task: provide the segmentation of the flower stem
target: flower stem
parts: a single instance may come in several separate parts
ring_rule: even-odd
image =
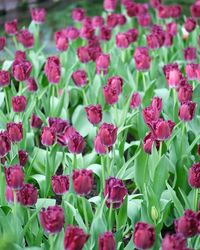
[[[50,249],[50,250],[54,250],[55,249],[54,246],[54,235],[51,235],[50,233],[49,237]]]
[[[108,220],[109,226],[108,230],[111,231],[112,231],[112,216],[113,204],[111,203],[109,210],[109,216]]]
[[[89,228],[88,218],[86,205],[86,201],[84,197],[82,197],[82,203],[84,216],[86,227]]]
[[[83,98],[85,105],[88,105],[88,102],[87,97],[85,91],[85,89],[83,87],[82,90]]]
[[[194,211],[198,211],[198,199],[199,189],[197,188],[195,189],[194,190]]]
[[[6,105],[7,114],[8,116],[10,111],[9,108],[8,96],[7,87],[4,88],[5,99]]]

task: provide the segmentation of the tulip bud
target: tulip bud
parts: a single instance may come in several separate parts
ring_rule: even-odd
[[[170,34],[166,32],[165,34],[165,38],[164,42],[163,46],[164,44],[164,47],[171,47],[173,44],[173,36]]]
[[[135,224],[134,234],[133,239],[133,241],[136,247],[140,249],[147,249],[151,248],[154,244],[155,240],[155,230],[153,226],[143,222],[139,222]]]
[[[10,73],[9,72],[4,70],[0,70],[0,87],[4,87],[9,85],[10,83]]]
[[[33,113],[31,117],[30,125],[33,129],[34,128],[40,129],[41,127],[43,122],[42,121],[40,118],[41,117],[39,117]]]
[[[71,40],[76,40],[79,36],[79,30],[76,28],[72,26],[68,27],[66,29],[66,34],[68,39]]]
[[[191,85],[190,84],[187,84],[183,85],[183,86],[179,88],[178,95],[178,100],[182,103],[189,101],[193,100],[192,99],[193,90]]]
[[[87,79],[87,74],[85,70],[78,70],[74,72],[73,71],[72,78],[72,79],[75,85],[79,87],[82,87],[86,85],[88,80]]]
[[[117,129],[113,124],[103,123],[99,129],[99,133],[98,134],[100,138],[102,144],[106,146],[112,146],[115,142],[117,138]]]
[[[101,122],[102,118],[102,108],[100,104],[96,104],[98,105],[91,105],[87,107],[85,107],[85,109],[87,116],[88,120],[94,125],[95,125]]]
[[[85,16],[85,12],[83,8],[75,8],[74,10],[73,8],[72,15],[72,19],[75,21],[79,22],[83,20]]]
[[[194,164],[193,164],[189,170],[188,177],[188,181],[190,186],[194,188],[200,188],[200,163],[196,163]]]
[[[103,6],[104,10],[105,10],[109,12],[113,12],[116,8],[117,2],[117,0],[104,0]]]
[[[123,32],[125,33],[118,33],[115,38],[116,44],[117,47],[121,49],[123,49],[128,48],[130,43],[129,44],[129,39],[127,33]]]
[[[186,75],[189,80],[196,80],[197,78],[197,73],[199,66],[198,64],[190,63],[188,64],[186,64],[185,69]]]
[[[118,95],[121,94],[123,85],[123,79],[119,76],[113,76],[115,77],[111,77],[107,80],[107,84],[109,88],[110,87],[113,89],[115,89]]]
[[[193,18],[199,18],[200,16],[200,4],[198,0],[196,0],[196,2],[190,6],[190,11],[192,15]]]
[[[77,50],[77,55],[80,61],[80,62],[85,63],[89,62],[91,59],[90,53],[89,51],[89,47],[87,46],[83,46],[85,47],[79,47]]]
[[[156,97],[155,97],[152,99],[151,106],[154,110],[157,109],[159,113],[160,111],[161,113],[162,107],[162,98]]]
[[[93,29],[92,25],[83,25],[80,31],[80,34],[81,38],[88,40],[93,38],[95,34],[94,35],[95,30]]]
[[[28,153],[24,150],[19,150],[18,153],[18,155],[20,166],[25,166],[28,160]]]
[[[166,80],[170,88],[177,88],[179,85],[180,81],[182,78],[182,74],[178,66],[178,64],[174,63],[176,64],[170,64],[166,65],[163,67],[163,71],[165,75]]]
[[[20,205],[27,206],[31,206],[35,205],[37,201],[38,193],[37,189],[31,184],[24,184],[20,190],[18,191],[17,195],[18,201],[22,204]]]
[[[198,223],[199,225],[197,218],[196,213],[191,210],[187,210],[183,213],[185,214],[177,220],[175,222],[176,232],[181,234],[186,238],[195,236],[198,232]]]
[[[161,119],[159,119],[159,120],[153,123],[153,132],[157,140],[162,141],[169,139],[172,133],[172,131],[175,125],[175,123],[170,120],[166,121],[165,121]]]
[[[58,206],[49,206],[47,209],[43,208],[40,212],[40,222],[42,226],[46,232],[51,234],[58,233],[61,231],[65,221],[64,216],[64,212],[62,208]]]
[[[77,194],[82,195],[84,196],[89,194],[92,190],[94,180],[93,179],[93,172],[91,170],[81,169],[79,170],[74,170],[72,176],[74,189]]]
[[[154,8],[156,9],[157,8],[161,5],[161,0],[150,0],[150,5]]]
[[[78,250],[82,250],[85,244],[89,237],[89,235],[84,233],[83,229],[79,228],[80,227],[68,225],[65,232],[64,239],[64,249],[67,250],[73,250],[77,249]]]
[[[46,16],[46,10],[43,8],[32,8],[31,11],[31,16],[33,21],[38,24],[43,24],[45,22]]]
[[[197,53],[196,48],[192,47],[186,47],[188,48],[184,49],[184,59],[187,61],[193,61],[197,59]]]
[[[104,75],[108,73],[108,68],[110,64],[110,55],[106,54],[101,54],[101,56],[100,54],[96,60],[96,70],[97,74],[101,74],[101,71]]]
[[[127,194],[127,190],[122,180],[118,179],[114,177],[110,177],[110,178],[106,180],[105,185],[104,193],[104,197],[108,197],[106,199],[106,204],[109,208],[112,203],[113,208],[119,208],[122,204]]]
[[[96,153],[102,155],[102,154],[106,154],[107,152],[107,147],[101,143],[101,140],[99,135],[97,135],[94,140],[94,146]]]
[[[134,28],[133,29],[129,29],[126,33],[128,35],[129,43],[132,43],[136,41],[138,37],[138,30]]]
[[[11,142],[8,134],[5,130],[4,132],[0,132],[0,158],[2,158],[6,156],[7,154],[11,149]]]
[[[111,29],[116,27],[118,24],[118,14],[114,13],[107,15],[107,20],[106,21],[107,27],[111,28]]]
[[[7,185],[6,186],[6,190],[5,194],[7,202],[9,203],[13,203],[14,201],[14,192],[13,188],[12,188]],[[18,194],[18,189],[16,192],[16,201],[18,202],[19,201]]]
[[[109,41],[110,40],[112,35],[112,31],[109,27],[103,26],[100,28],[100,39],[103,41]]]
[[[132,109],[134,109],[140,106],[141,104],[141,97],[139,93],[138,92],[134,92],[136,93],[133,93],[132,98],[131,96],[130,107]]]
[[[146,27],[150,25],[151,21],[151,17],[148,13],[146,14],[137,16],[137,20],[140,26],[142,27]]]
[[[16,142],[20,142],[23,138],[23,129],[21,121],[20,123],[16,123],[12,122],[10,123],[8,123],[7,126],[7,130],[10,141],[14,143]]]
[[[55,31],[54,38],[56,46],[56,48],[60,51],[66,51],[68,48],[68,40],[67,36],[64,32],[60,31],[57,31],[56,33]]]
[[[152,206],[151,209],[151,217],[153,221],[156,221],[158,219],[159,215],[157,210],[155,206]]]
[[[56,137],[56,132],[55,128],[49,127],[44,127],[42,131],[41,138],[41,143],[45,146],[51,146],[55,143]]]
[[[157,140],[156,139],[152,133],[153,132],[150,132],[145,136],[144,141],[143,148],[146,153],[151,154],[153,145],[154,143],[157,149],[158,150],[159,150],[160,144],[161,143]]]
[[[122,14],[117,14],[118,21],[118,25],[121,26],[123,26],[127,21],[126,16]]]
[[[67,144],[69,140],[70,137],[77,133],[77,132],[75,128],[71,126],[67,126],[69,127],[66,127],[64,133],[60,135],[59,133],[58,138],[58,143],[62,146],[67,146]]]
[[[7,33],[9,35],[15,35],[17,32],[17,26],[18,22],[17,19],[15,19],[11,21],[5,23],[4,26],[5,33]]]
[[[55,194],[60,195],[64,194],[65,193],[69,190],[69,176],[59,175],[55,175],[53,176],[52,176],[51,180],[52,188]]]
[[[38,88],[37,84],[34,78],[30,77],[31,78],[28,78],[26,82],[28,90],[28,91],[32,92],[36,92]]]
[[[172,35],[172,36],[176,36],[177,34],[177,24],[174,22],[169,22],[171,23],[167,23],[166,26],[166,32]]]
[[[65,129],[69,126],[69,122],[60,118],[49,117],[48,119],[49,127],[54,128],[57,134],[61,134],[64,133]]]
[[[47,58],[47,61],[44,68],[46,76],[47,76],[48,80],[51,84],[58,84],[60,80],[61,76],[61,69],[59,57],[55,56],[52,56]]]
[[[195,103],[191,101],[187,101],[187,102],[182,103],[179,109],[179,114],[178,112],[179,118],[180,120],[185,121],[191,121],[193,119],[195,112],[196,107],[196,103]]]
[[[149,49],[156,49],[160,48],[163,44],[163,42],[161,45],[159,38],[157,34],[156,33],[154,34],[148,34],[146,37],[147,45]]]
[[[149,126],[149,124],[152,124],[152,122],[157,121],[160,115],[160,111],[154,106],[155,107],[150,106],[145,108],[142,111],[142,115],[145,123]]]
[[[6,38],[4,37],[0,37],[0,50],[1,52],[4,48],[6,43]]]
[[[34,37],[32,33],[30,33],[28,29],[22,29],[24,30],[20,30],[16,36],[17,41],[23,45],[24,47],[29,49],[33,47],[34,45]]]
[[[98,241],[98,250],[116,250],[116,245],[113,233],[111,232],[105,232],[104,234],[99,236]]]
[[[135,49],[134,56],[134,57],[136,68],[139,71],[144,71],[149,70],[151,61],[151,57],[149,56],[148,49],[145,47],[138,47]]]
[[[195,19],[188,17],[185,22],[184,27],[187,32],[192,32],[196,27],[196,23]]]
[[[69,137],[67,145],[68,147],[69,152],[74,154],[78,154],[82,153],[85,147],[85,142],[83,137],[77,132],[74,133]]]
[[[30,62],[25,60],[23,60],[15,59],[12,65],[12,70],[13,78],[14,76],[15,80],[20,81],[24,81],[28,79],[32,70],[32,66]]]
[[[103,26],[104,25],[104,21],[103,17],[99,16],[94,16],[92,19],[92,26],[95,28],[99,28]]]
[[[5,169],[5,174],[6,182],[8,186],[14,189],[21,189],[24,181],[24,175],[22,169],[19,165],[15,165],[7,168],[3,168]]]
[[[185,250],[187,249],[187,245],[186,247],[187,242],[186,238],[181,234],[173,234],[171,235],[167,234],[164,238],[162,242],[162,250],[172,250],[176,249]]]
[[[105,100],[106,103],[111,105],[116,103],[118,102],[118,98],[119,96],[116,89],[111,87],[107,85],[103,87],[103,93]]]
[[[13,111],[17,113],[24,112],[26,108],[27,104],[27,100],[26,100],[25,96],[14,96],[16,97],[12,97],[12,105]]]
[[[26,52],[24,51],[17,50],[15,53],[15,60],[21,61],[25,61],[26,59]]]

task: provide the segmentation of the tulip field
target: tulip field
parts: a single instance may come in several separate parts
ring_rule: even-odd
[[[180,0],[167,5],[163,0],[152,0],[141,3],[135,0],[102,0],[102,15],[88,16],[87,10],[78,5],[71,10],[71,25],[67,26],[61,22],[57,25],[61,27],[50,35],[48,42],[44,40],[48,11],[41,7],[30,9],[31,22],[24,26],[16,19],[7,20],[0,30],[0,250],[161,250],[200,250],[200,58],[200,0],[193,1],[189,7],[189,15],[184,15]],[[53,43],[51,50],[46,48]]]

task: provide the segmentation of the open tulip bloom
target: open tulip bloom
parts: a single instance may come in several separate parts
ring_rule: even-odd
[[[31,24],[23,26],[15,17],[6,21],[0,33],[0,196],[0,249],[75,250],[131,250],[135,249],[168,250],[200,250],[200,128],[199,124],[200,110],[200,66],[199,62],[200,42],[200,1],[187,1],[190,14],[185,18],[182,6],[178,0],[170,4],[163,0],[138,1],[128,0],[101,0],[103,6],[91,17],[81,0],[78,7],[69,6],[71,21],[68,27],[57,20],[57,31],[49,26],[49,13],[43,8],[30,8]],[[47,30],[52,35],[45,35]]]

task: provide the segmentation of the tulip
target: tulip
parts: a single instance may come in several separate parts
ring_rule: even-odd
[[[109,11],[107,12],[112,12],[116,9],[117,1],[118,0],[104,0],[103,5],[104,10]]]
[[[23,60],[15,59],[12,65],[12,73],[14,78],[18,81],[24,81],[28,79],[32,70],[32,66],[30,62],[29,61]]]
[[[68,48],[68,39],[66,34],[63,34],[65,33],[61,31],[57,31],[56,33],[55,31],[54,38],[56,46],[56,48],[60,51],[66,51]]]
[[[15,19],[11,21],[5,23],[4,26],[5,33],[7,33],[9,35],[15,35],[17,32],[17,26],[18,22],[17,19]]]
[[[116,250],[116,245],[113,233],[111,232],[105,232],[104,234],[99,236],[98,241],[98,250]]]
[[[26,82],[28,90],[28,91],[32,92],[36,92],[38,89],[38,87],[35,79],[31,77],[27,79]]]
[[[77,194],[85,196],[86,195],[90,194],[90,193],[92,190],[94,180],[93,179],[93,172],[91,170],[81,169],[79,170],[74,170],[72,176],[74,189]]]
[[[92,26],[95,28],[99,28],[103,26],[104,25],[104,21],[103,17],[99,16],[94,16],[92,19]]]
[[[46,10],[43,8],[32,8],[31,11],[31,16],[33,21],[38,24],[43,24],[45,22],[46,16]]]
[[[8,133],[6,131],[2,131],[1,133],[0,131],[0,158],[2,158],[6,156],[7,154],[11,149],[11,143]]]
[[[118,21],[117,21],[119,26],[123,26],[127,21],[126,16],[122,14],[117,14]]]
[[[199,66],[198,64],[190,63],[188,64],[186,64],[185,69],[186,75],[189,80],[196,80],[197,78],[197,71],[199,70]]]
[[[104,193],[104,197],[108,197],[106,199],[106,204],[109,208],[112,203],[113,208],[119,208],[122,204],[127,194],[127,190],[122,180],[118,179],[114,177],[110,177],[110,178],[106,180]]]
[[[154,244],[155,240],[155,230],[153,226],[148,224],[144,222],[140,222],[136,223],[134,231],[133,241],[135,245],[138,249],[147,249],[151,248]]]
[[[55,128],[49,127],[44,127],[42,131],[41,138],[41,143],[45,146],[51,146],[55,143],[56,137],[56,132]]]
[[[182,74],[178,66],[178,64],[174,63],[176,64],[170,64],[166,65],[163,67],[163,71],[165,75],[166,80],[170,88],[177,88],[179,86],[180,82],[180,81],[182,78]]]
[[[64,133],[65,129],[69,126],[69,122],[60,118],[49,117],[48,119],[49,127],[54,128],[57,134],[61,134]]]
[[[189,170],[188,179],[189,185],[194,188],[200,188],[200,163],[197,163],[193,164]]]
[[[64,249],[67,250],[73,250],[77,249],[78,250],[82,250],[85,244],[89,237],[89,235],[84,233],[83,229],[79,228],[80,227],[68,225],[65,232],[64,239]]]
[[[132,98],[131,96],[130,107],[132,109],[134,109],[140,106],[141,104],[141,97],[139,93],[138,92],[134,92],[136,93],[133,93]]]
[[[100,28],[100,39],[103,41],[109,41],[110,40],[112,35],[112,31],[109,27],[103,26]]]
[[[187,101],[191,101],[192,99],[193,89],[191,85],[190,84],[187,84],[183,85],[183,86],[179,88],[178,93],[178,100],[182,103],[186,102]]]
[[[95,31],[93,27],[91,26],[93,25],[83,25],[80,31],[80,36],[84,39],[88,40],[93,38],[94,36]]]
[[[150,3],[152,7],[156,9],[158,6],[159,8],[160,3],[161,5],[162,0],[150,0]]]
[[[113,124],[103,123],[99,129],[99,133],[98,134],[100,138],[102,144],[106,146],[112,146],[115,142],[117,138],[117,129]]]
[[[111,77],[107,80],[107,84],[109,88],[110,87],[113,89],[115,89],[118,95],[121,94],[123,85],[123,79],[119,76],[113,76],[115,77]]]
[[[124,49],[129,47],[129,41],[128,36],[125,32],[123,33],[119,33],[117,34],[115,39],[117,47],[121,49]]]
[[[94,146],[96,153],[102,155],[107,153],[107,147],[101,143],[101,140],[99,135],[97,135],[94,140]]]
[[[24,179],[24,175],[22,169],[19,165],[15,165],[7,168],[5,168],[5,174],[6,182],[8,186],[14,189],[21,189],[23,185]]]
[[[142,27],[146,27],[150,25],[151,21],[151,17],[148,13],[146,14],[137,16],[137,20],[140,26]]]
[[[162,250],[175,250],[173,249],[187,250],[186,246],[187,242],[186,238],[181,234],[173,234],[171,235],[167,234],[164,238],[162,242]]]
[[[197,2],[191,5],[190,7],[190,11],[192,15],[193,18],[199,18],[200,16],[200,5],[198,1]]]
[[[23,45],[24,47],[29,49],[33,47],[34,45],[34,37],[32,33],[30,33],[28,29],[24,29],[20,31],[19,31],[17,35],[16,36],[17,41]]]
[[[26,108],[27,104],[27,100],[26,100],[25,96],[14,96],[16,97],[12,97],[12,105],[13,111],[17,113],[24,112]]]
[[[78,154],[82,153],[85,147],[85,142],[83,137],[77,132],[73,133],[69,138],[67,144],[69,152],[74,154]]]
[[[196,103],[195,103],[191,101],[185,101],[187,102],[183,102],[180,107],[179,110],[179,114],[178,112],[179,118],[180,120],[185,121],[191,121],[193,119],[195,112],[196,107]]]
[[[129,42],[130,43],[132,43],[136,41],[138,37],[138,30],[134,28],[132,29],[130,29],[126,32],[128,36]]]
[[[6,190],[5,194],[7,202],[9,203],[13,203],[14,201],[14,192],[13,188],[12,188],[7,185],[6,186]],[[16,194],[16,201],[19,202],[18,191],[17,189]]]
[[[165,38],[164,42],[163,46],[164,44],[164,47],[171,47],[173,44],[173,36],[170,34],[166,32],[165,34]]]
[[[98,105],[91,105],[87,107],[85,107],[85,109],[87,116],[88,120],[94,125],[95,125],[101,122],[102,118],[102,108],[100,104],[96,104]]]
[[[185,22],[184,27],[187,32],[192,32],[196,27],[196,23],[195,19],[188,17]]]
[[[106,54],[102,54],[98,56],[96,60],[96,70],[97,74],[101,74],[101,71],[104,75],[108,73],[108,68],[110,64],[110,55]]]
[[[184,57],[186,61],[192,61],[196,60],[197,56],[197,53],[196,48],[192,47],[186,47],[188,48],[184,49]]]
[[[105,100],[106,103],[111,105],[116,103],[118,102],[118,98],[119,96],[116,89],[111,87],[107,85],[103,87],[103,93]]]
[[[115,28],[118,24],[118,15],[115,13],[111,13],[113,14],[109,14],[107,17],[107,20],[106,21],[107,27],[111,28]]]
[[[42,125],[43,122],[42,121],[39,116],[38,116],[33,113],[31,117],[30,125],[33,129],[34,128],[40,129]]]
[[[70,138],[71,137],[77,133],[76,129],[74,127],[70,126],[69,126],[67,128],[66,126],[64,133],[60,135],[59,133],[58,138],[58,143],[62,146],[66,146]]]
[[[51,84],[58,84],[60,80],[61,76],[61,70],[60,61],[58,57],[56,56],[52,56],[47,58],[47,61],[44,68],[46,76],[47,76],[48,80]]]
[[[9,72],[4,70],[0,70],[0,87],[4,87],[9,85],[10,83],[10,73]]]
[[[151,154],[153,145],[154,143],[157,149],[158,150],[160,146],[160,142],[157,140],[156,139],[152,133],[153,132],[150,132],[145,136],[144,141],[143,148],[146,153]]]
[[[75,21],[79,22],[83,20],[85,16],[85,12],[83,8],[75,8],[72,12],[72,19]]]
[[[21,205],[26,206],[31,206],[35,205],[37,201],[38,193],[37,189],[31,184],[23,184],[22,188],[18,191],[17,196],[18,201]]]
[[[40,222],[42,226],[47,233],[53,234],[58,233],[61,231],[65,221],[64,216],[64,212],[62,208],[58,206],[49,206],[47,209],[43,208],[40,212]]]
[[[153,127],[152,129],[153,133],[155,136],[157,140],[162,141],[169,139],[172,133],[172,131],[175,125],[175,123],[170,120],[166,121],[165,121],[161,119],[160,119],[157,121],[153,122]]]
[[[26,52],[24,51],[17,50],[15,53],[15,60],[21,61],[25,61],[26,59]]]
[[[158,107],[153,106],[155,107],[150,106],[148,107],[147,107],[142,110],[142,114],[144,121],[147,125],[151,124],[156,121],[157,121],[160,115],[160,111],[156,108]]]
[[[28,153],[24,150],[19,150],[18,153],[18,155],[20,166],[25,166],[28,160]]]
[[[83,47],[79,47],[77,50],[77,55],[80,61],[80,62],[85,63],[89,62],[91,59],[90,53],[89,51],[89,47],[85,46]]]
[[[177,34],[177,24],[174,22],[169,22],[171,23],[167,23],[166,26],[166,32],[172,35],[172,36],[176,36]]]
[[[23,138],[23,129],[22,124],[21,122],[17,123],[11,122],[12,123],[8,123],[7,126],[7,130],[10,141],[14,143],[16,142],[20,142]]]
[[[134,54],[134,58],[136,66],[136,69],[139,71],[145,71],[149,69],[150,67],[151,57],[149,56],[148,49],[145,47],[137,47],[135,50]]]
[[[135,3],[131,1],[127,4],[126,5],[126,11],[128,16],[131,17],[137,16],[138,12],[138,5]]]
[[[67,38],[70,40],[76,40],[79,36],[79,30],[76,28],[72,26],[68,27],[67,27],[65,31],[66,33]]]
[[[74,72],[73,71],[72,78],[72,79],[75,85],[79,87],[82,87],[86,85],[88,80],[87,79],[87,74],[85,70],[80,70],[82,69],[78,70]]]
[[[55,194],[60,195],[64,194],[65,193],[69,190],[69,176],[59,175],[55,175],[53,176],[52,176],[51,180],[52,188]]]
[[[4,37],[0,37],[0,51],[4,49],[6,42],[6,38]]]

